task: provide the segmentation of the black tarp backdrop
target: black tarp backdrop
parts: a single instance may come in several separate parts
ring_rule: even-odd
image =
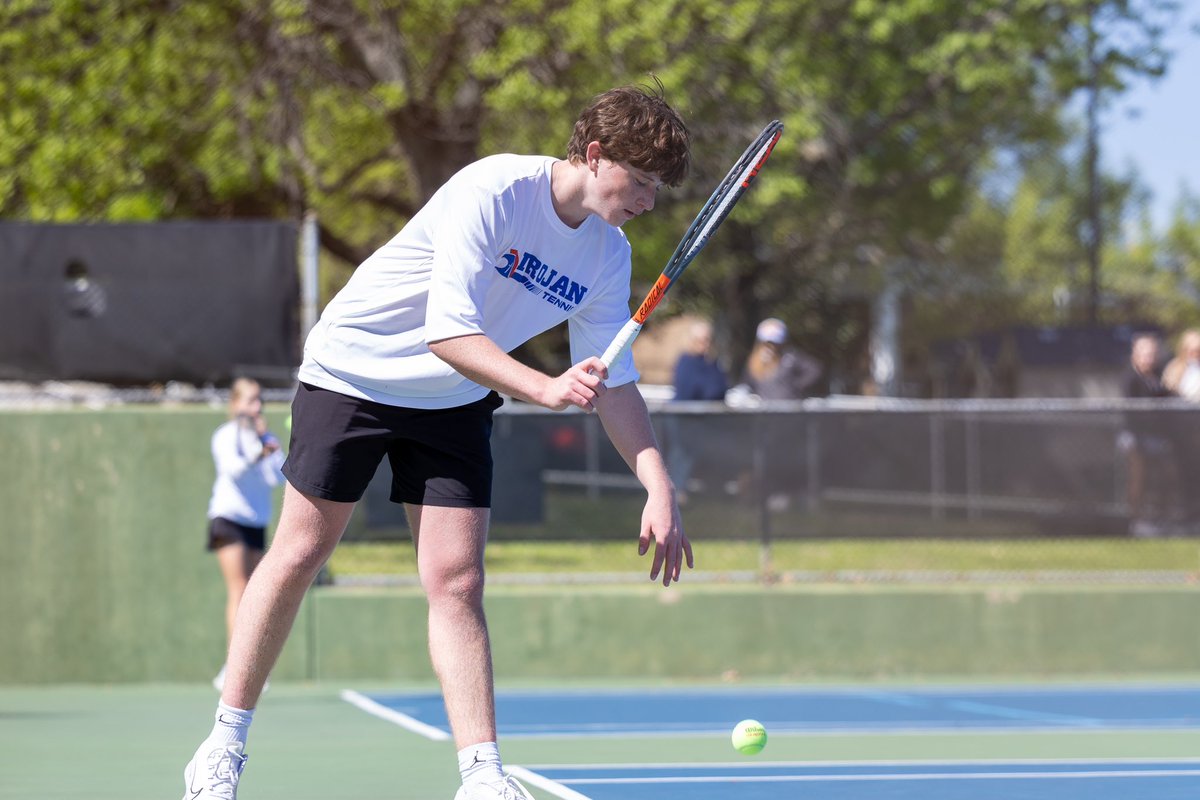
[[[198,221],[119,224],[50,224],[0,222],[0,378],[22,380],[84,380],[130,385],[177,381],[201,384],[227,382],[238,374],[247,374],[271,384],[273,375],[290,382],[290,370],[299,363],[299,281],[297,261],[298,226],[278,221]]]

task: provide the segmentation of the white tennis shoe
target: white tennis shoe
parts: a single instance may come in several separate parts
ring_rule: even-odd
[[[454,800],[535,800],[516,779],[506,774],[501,782],[491,783],[481,783],[460,787]]]
[[[238,783],[248,757],[243,752],[245,743],[239,742],[216,744],[204,742],[184,770],[185,790],[182,800],[236,800]]]

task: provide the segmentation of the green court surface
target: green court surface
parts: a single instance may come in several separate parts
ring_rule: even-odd
[[[0,688],[0,797],[15,800],[179,798],[182,770],[193,748],[208,731],[217,696],[209,685],[151,685],[144,686]],[[275,684],[260,705],[249,746],[250,760],[239,793],[244,800],[451,800],[458,783],[452,743],[431,741],[352,707],[338,697],[345,684]],[[770,761],[919,759],[1190,758],[1200,751],[1200,729],[1036,732],[933,732],[918,734],[779,734],[770,739]],[[736,758],[725,735],[609,738],[517,739],[500,743],[508,764],[719,763]],[[434,690],[430,685],[377,684],[348,687],[364,691]],[[537,800],[551,797],[534,789]]]

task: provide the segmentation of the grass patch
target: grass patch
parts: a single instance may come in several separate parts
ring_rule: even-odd
[[[915,572],[1148,571],[1200,572],[1200,539],[1132,539],[1121,536],[1075,535],[1037,524],[1039,520],[931,518],[929,514],[850,511],[831,508],[807,512],[799,502],[764,517],[760,507],[740,497],[698,496],[683,509],[684,522],[695,551],[697,569],[711,572],[758,571],[763,553],[759,542],[765,521],[771,532],[770,567],[777,572],[803,571],[820,572],[871,571]],[[542,521],[539,525],[493,524],[486,556],[488,569],[494,573],[649,573],[650,558],[637,556],[637,533],[644,497],[636,492],[610,492],[597,501],[581,491],[557,487],[546,491],[541,505]],[[353,529],[329,562],[335,576],[382,575],[416,575],[415,558],[407,531],[370,531]],[[389,541],[366,540],[383,536]]]
[[[917,539],[866,540],[778,541],[769,550],[775,571],[932,571],[939,572],[1116,571],[1139,570],[1200,572],[1200,543],[1195,540],[1021,540],[965,541]],[[638,557],[633,536],[626,542],[518,541],[492,541],[487,548],[487,566],[491,572],[518,573],[573,573],[648,572],[650,557]],[[410,542],[369,543],[347,542],[336,550],[329,564],[334,575],[416,575],[415,559]],[[754,541],[694,541],[697,569],[716,572],[758,570],[762,549]]]

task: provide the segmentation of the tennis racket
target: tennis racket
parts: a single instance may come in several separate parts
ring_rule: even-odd
[[[760,171],[783,132],[783,124],[776,119],[768,125],[745,151],[706,202],[678,245],[661,274],[635,313],[613,340],[601,358],[606,367],[610,367],[632,344],[649,316],[659,304],[669,289],[709,240]]]

